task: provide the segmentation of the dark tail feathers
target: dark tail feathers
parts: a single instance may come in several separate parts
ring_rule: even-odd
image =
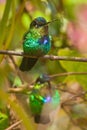
[[[32,68],[35,64],[37,61],[37,59],[35,58],[31,58],[23,57],[21,64],[19,68],[21,71],[29,71],[31,68],[32,70]]]

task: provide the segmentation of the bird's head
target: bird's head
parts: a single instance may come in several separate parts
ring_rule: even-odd
[[[42,17],[38,17],[36,18],[32,21],[30,25],[30,29],[32,29],[37,30],[40,34],[44,35],[48,34],[48,24],[46,23],[49,23],[45,20],[46,19]]]

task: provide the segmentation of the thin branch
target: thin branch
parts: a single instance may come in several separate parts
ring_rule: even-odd
[[[60,73],[48,76],[52,79],[57,77],[66,76],[79,75],[87,75],[87,72],[67,72],[63,73]]]
[[[46,55],[39,58],[54,60],[58,60],[71,61],[83,62],[87,62],[87,58],[81,57],[76,57],[62,56],[48,55]],[[27,55],[22,52],[18,52],[12,51],[8,50],[10,51],[6,50],[0,50],[0,54],[10,55],[21,56],[27,57],[38,58],[35,56],[31,56]]]
[[[22,93],[27,94],[27,92],[32,91],[33,87],[33,86],[26,84],[21,85],[20,87],[14,88],[10,88],[6,91],[9,93]]]
[[[17,71],[18,67],[15,62],[13,57],[11,56],[13,55],[9,55],[9,57],[13,64],[15,69],[16,69]]]
[[[12,55],[9,55],[9,57],[13,64],[16,71],[15,71],[20,78],[22,83],[23,85],[24,83],[24,81],[19,70],[17,65],[16,64],[14,59]]]
[[[87,93],[87,91],[84,91],[80,93],[75,95],[72,95],[70,98],[63,102],[61,102],[61,106],[64,105],[69,105],[70,101],[72,101],[76,99],[78,97],[82,98],[81,97],[84,99],[83,96],[85,96]]]
[[[77,122],[74,121],[70,112],[69,113],[63,105],[62,108],[65,112],[69,118],[72,124],[78,127],[82,130],[85,130],[80,126],[79,126]]]
[[[0,54],[11,55],[19,56],[23,56],[23,52],[16,52],[18,51],[14,52],[16,51],[4,50],[0,50]]]
[[[36,81],[35,81],[29,85],[25,84],[21,86],[18,88],[11,88],[7,91],[9,92],[16,93],[21,93],[25,92],[30,91],[33,89],[32,85],[34,85]],[[80,76],[81,75],[87,75],[87,72],[67,72],[65,73],[60,73],[52,75],[48,75],[50,79],[51,80],[57,77],[64,76],[78,75]],[[61,83],[55,88],[65,92],[66,90],[67,92],[67,90],[59,88],[59,86],[64,85],[65,85],[65,83]],[[68,92],[71,93],[73,92]]]
[[[15,123],[11,125],[11,126],[4,130],[11,130],[15,127],[19,125],[22,121],[21,119],[20,121],[18,121]]]
[[[67,100],[63,102],[61,102],[61,106],[62,108],[66,113],[70,119],[71,122],[76,126],[77,126],[82,130],[83,130],[85,129],[80,126],[79,125],[76,121],[75,123],[75,120],[73,120],[72,116],[70,111],[67,111],[66,106],[68,105],[69,106],[70,105],[70,101],[74,100],[78,97],[82,97],[83,99],[83,97],[87,92],[87,91],[83,91],[82,93],[75,95],[71,96],[70,99]]]

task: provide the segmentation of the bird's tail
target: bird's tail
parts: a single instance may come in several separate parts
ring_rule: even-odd
[[[21,64],[19,68],[21,71],[29,71],[31,68],[32,70],[32,68],[35,64],[37,62],[37,58],[33,58],[23,57]]]

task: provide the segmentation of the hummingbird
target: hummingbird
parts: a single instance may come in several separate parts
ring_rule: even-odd
[[[48,28],[48,24],[51,22],[47,22],[45,18],[41,17],[38,17],[34,19],[31,23],[29,29],[25,34],[23,38],[23,48],[24,54],[26,54],[31,56],[35,56],[38,58],[35,58],[23,57],[21,64],[19,68],[22,71],[28,71],[32,69],[32,68],[36,63],[39,57],[44,55],[48,53],[51,48],[51,37],[49,35]]]
[[[29,94],[28,92],[29,96],[29,104],[31,112],[34,118],[35,123],[46,124],[50,122],[50,113],[54,110],[56,109],[60,102],[60,95],[58,91],[55,87],[53,87],[51,83],[49,85],[50,79],[50,77],[49,76],[45,74],[41,74],[36,80],[34,84],[32,85],[34,85],[32,90]]]

